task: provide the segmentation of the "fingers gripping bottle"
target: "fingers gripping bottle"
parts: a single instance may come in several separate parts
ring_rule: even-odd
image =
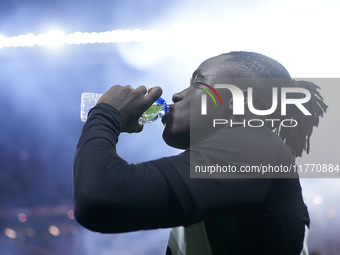
[[[157,120],[163,117],[164,115],[168,110],[168,106],[163,98],[159,97],[153,104],[149,109],[145,111],[139,119],[139,124],[145,125],[144,124],[152,123]],[[103,94],[87,92],[81,94],[81,109],[80,113],[81,121],[86,122],[88,113],[92,107],[93,108],[95,106],[99,99]]]

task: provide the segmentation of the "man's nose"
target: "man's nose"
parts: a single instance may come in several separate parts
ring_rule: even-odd
[[[182,100],[184,97],[182,93],[175,93],[172,97],[172,101],[175,103]]]

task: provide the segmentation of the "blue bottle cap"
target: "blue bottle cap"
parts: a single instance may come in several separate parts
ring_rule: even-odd
[[[162,97],[160,97],[154,102],[156,103],[164,106],[164,112],[165,114],[168,110],[168,107],[165,101]]]
[[[159,97],[155,102],[162,105],[165,104],[166,104],[165,100],[161,97]]]

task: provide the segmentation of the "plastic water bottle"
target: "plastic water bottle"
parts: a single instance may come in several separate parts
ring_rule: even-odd
[[[86,122],[88,113],[92,107],[93,108],[95,106],[99,99],[103,94],[87,92],[81,94],[81,108],[80,115],[81,121]]]
[[[163,117],[164,115],[168,110],[168,106],[163,98],[159,97],[153,104],[149,109],[145,111],[139,119],[139,124],[146,124],[151,123]],[[88,92],[86,92],[81,94],[81,108],[80,115],[81,121],[86,122],[88,113],[92,107],[93,108],[96,105],[99,99],[103,94]]]

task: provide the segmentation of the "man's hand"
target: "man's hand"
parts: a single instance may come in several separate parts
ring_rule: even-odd
[[[134,90],[131,85],[123,86],[117,85],[111,87],[99,100],[97,104],[101,103],[105,103],[111,105],[120,112],[124,120],[122,132],[126,132],[130,133],[142,131],[144,125],[140,125],[138,122],[139,117],[160,97],[162,93],[162,89],[159,87],[155,87],[151,89],[147,90],[145,86],[140,86]],[[147,91],[149,93],[146,95]]]

